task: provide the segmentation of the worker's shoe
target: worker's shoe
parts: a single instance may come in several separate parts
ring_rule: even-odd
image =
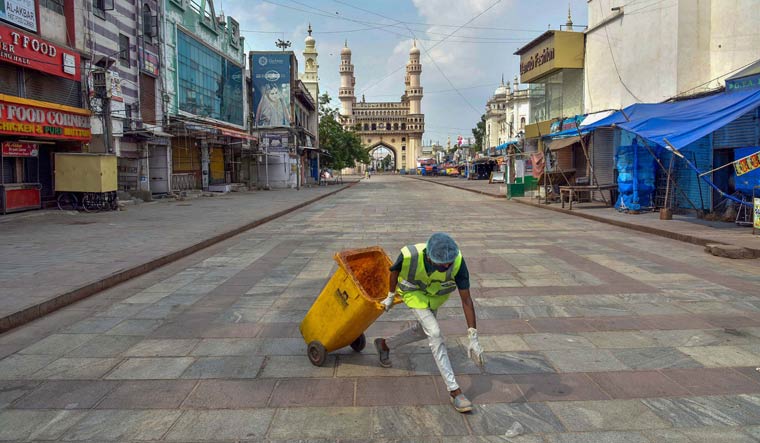
[[[385,368],[390,368],[392,365],[391,361],[389,357],[389,350],[385,344],[385,338],[377,338],[374,342],[378,354],[379,360],[379,365]]]
[[[472,411],[473,407],[471,401],[462,393],[461,393],[455,397],[450,395],[450,400],[455,409],[459,412],[463,413]]]

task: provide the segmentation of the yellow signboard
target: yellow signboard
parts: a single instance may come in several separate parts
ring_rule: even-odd
[[[756,197],[754,199],[754,225],[753,223],[754,230],[760,230],[760,198]]]
[[[582,69],[584,65],[584,34],[580,32],[560,31],[548,31],[514,53],[520,56],[520,83],[529,83],[538,78],[549,74],[561,69]]]
[[[736,175],[739,176],[758,168],[760,168],[760,151],[751,155],[738,160],[734,164]]]

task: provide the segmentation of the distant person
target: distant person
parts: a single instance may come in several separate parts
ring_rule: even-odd
[[[468,412],[472,410],[472,404],[457,384],[437,318],[437,310],[446,302],[453,290],[458,289],[468,329],[469,344],[468,355],[479,365],[483,364],[483,351],[478,340],[475,312],[469,289],[470,285],[468,268],[456,242],[446,233],[434,233],[427,242],[403,247],[396,261],[390,268],[390,291],[382,304],[386,312],[390,309],[396,294],[400,295],[405,303],[412,311],[417,320],[410,328],[387,339],[378,337],[374,342],[379,358],[379,362],[382,367],[391,367],[390,351],[403,345],[418,341],[426,337],[437,366],[450,394],[450,400],[457,412]]]

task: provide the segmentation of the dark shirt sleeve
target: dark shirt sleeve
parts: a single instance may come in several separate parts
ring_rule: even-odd
[[[459,271],[455,277],[455,281],[458,289],[470,289],[470,283],[469,272],[464,257],[462,260]]]
[[[396,261],[389,269],[391,272],[398,271],[400,272],[402,268],[403,260],[403,254],[399,254],[399,255]]]

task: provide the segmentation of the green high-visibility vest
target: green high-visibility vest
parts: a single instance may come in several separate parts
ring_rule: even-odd
[[[435,271],[427,275],[424,262],[424,251],[426,247],[425,243],[406,246],[401,249],[403,260],[397,283],[397,291],[402,297],[404,301],[410,308],[421,309],[427,308],[436,309],[442,305],[456,288],[455,278],[460,268],[462,261],[461,251],[451,266],[445,272]]]

